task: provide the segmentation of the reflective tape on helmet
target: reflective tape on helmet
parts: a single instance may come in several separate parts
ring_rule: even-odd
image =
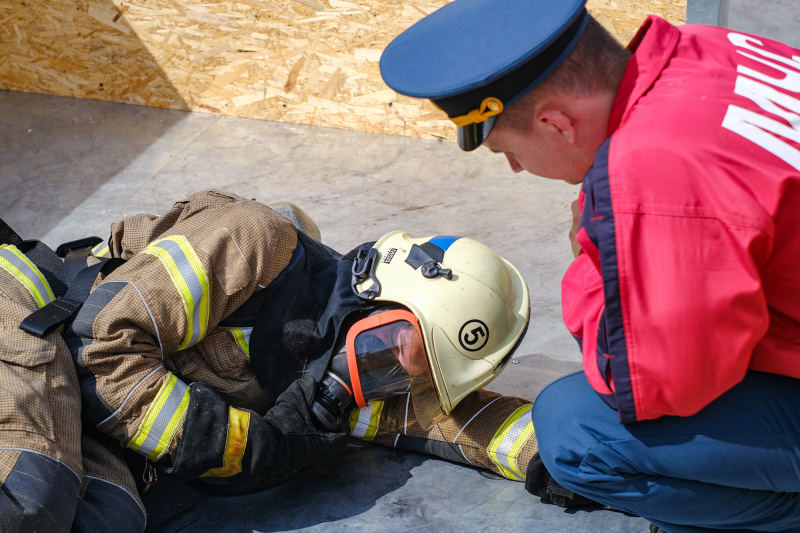
[[[369,403],[366,407],[359,409],[354,409],[350,415],[350,421],[351,435],[356,438],[367,441],[372,441],[378,432],[380,421],[380,417],[384,404],[382,400]]]
[[[186,414],[190,398],[189,387],[172,373],[168,373],[167,378],[159,390],[154,400],[150,405],[142,422],[127,447],[153,460],[160,458],[168,449],[174,434],[182,422]]]
[[[187,328],[186,335],[177,350],[181,350],[194,345],[205,337],[209,316],[209,287],[208,276],[202,263],[194,250],[185,237],[181,236],[172,236],[153,242],[141,252],[156,256],[166,268],[182,300],[187,320]]]
[[[530,412],[533,405],[529,404],[516,409],[513,413],[501,426],[494,435],[487,448],[490,459],[496,464],[503,476],[511,480],[524,481],[525,477],[517,465],[517,457],[534,432],[532,420]]]
[[[237,474],[242,471],[242,459],[246,449],[250,418],[250,412],[237,409],[233,407],[229,407],[229,416],[226,445],[223,457],[223,466],[211,469],[202,474],[200,477],[229,477]]]
[[[103,241],[91,250],[91,255],[98,257],[103,257],[109,254],[109,246],[107,241]]]
[[[249,357],[250,353],[249,348],[250,337],[252,333],[253,327],[247,327],[241,328],[235,327],[224,328],[229,331],[233,338],[235,343],[243,350],[245,354]]]
[[[56,299],[49,285],[44,277],[37,267],[18,249],[12,245],[0,245],[0,268],[6,271],[10,274],[28,290],[39,308],[41,308]]]

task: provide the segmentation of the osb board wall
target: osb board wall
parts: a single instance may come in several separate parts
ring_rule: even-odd
[[[378,63],[382,51],[393,38],[422,17],[449,2],[443,0],[0,0],[0,89],[15,90],[207,112],[262,119],[421,137],[453,140],[454,128],[429,102],[398,96],[381,81]],[[684,22],[686,0],[588,0],[588,10],[623,43],[629,41],[647,14],[655,13],[678,25]]]

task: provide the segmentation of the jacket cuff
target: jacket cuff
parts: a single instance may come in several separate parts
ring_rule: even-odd
[[[170,473],[177,478],[188,480],[199,477],[210,470],[225,467],[224,458],[228,440],[229,404],[210,387],[203,383],[194,383],[190,390],[190,399],[181,437]]]

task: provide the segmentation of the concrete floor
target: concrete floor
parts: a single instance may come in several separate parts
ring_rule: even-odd
[[[57,97],[0,91],[0,184],[0,216],[25,238],[38,238],[51,245],[92,234],[106,237],[111,222],[136,213],[162,213],[174,202],[197,190],[219,188],[264,201],[287,200],[297,203],[317,220],[325,243],[342,252],[397,228],[419,235],[448,234],[471,236],[493,247],[521,270],[530,285],[533,321],[512,365],[488,388],[533,400],[546,382],[579,368],[579,351],[560,321],[559,283],[571,257],[567,236],[571,220],[569,205],[579,192],[576,187],[527,175],[514,175],[503,158],[482,149],[468,155],[447,143]],[[211,496],[174,480],[162,479],[145,498],[151,532],[402,531],[430,528],[437,531],[647,532],[647,521],[610,511],[568,511],[543,503],[526,492],[522,484],[496,478],[484,472],[434,458],[355,442],[345,453],[326,464],[307,469],[284,484],[258,494],[235,497]]]

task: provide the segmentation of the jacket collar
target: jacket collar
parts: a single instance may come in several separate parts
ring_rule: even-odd
[[[665,20],[654,15],[650,15],[645,21],[627,47],[633,54],[628,63],[620,86],[617,92],[610,116],[608,130],[608,136],[612,135],[620,126],[626,118],[629,111],[636,103],[653,85],[672,56],[680,38],[680,30]]]

